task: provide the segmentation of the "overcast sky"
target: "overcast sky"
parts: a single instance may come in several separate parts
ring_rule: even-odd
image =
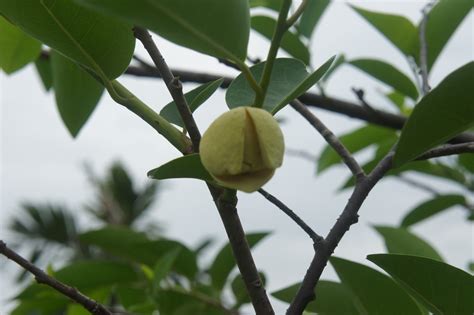
[[[22,201],[61,203],[76,212],[82,212],[84,203],[94,198],[81,164],[88,162],[101,174],[115,159],[124,162],[138,184],[144,184],[147,171],[179,156],[177,151],[142,121],[104,95],[97,109],[76,140],[72,140],[59,118],[52,95],[44,92],[33,67],[28,67],[10,77],[0,74],[1,152],[0,239],[9,239],[5,227],[11,216],[15,215]],[[258,194],[239,194],[239,211],[246,231],[270,231],[274,232],[254,252],[257,266],[266,273],[270,292],[301,280],[312,256],[311,242],[301,230]],[[349,197],[349,191],[337,193],[338,188],[350,173],[343,167],[334,168],[319,176],[315,176],[315,163],[296,157],[287,155],[282,167],[264,188],[277,196],[300,215],[320,234],[326,235]],[[191,246],[208,236],[215,237],[219,246],[225,241],[225,232],[205,186],[200,181],[179,179],[166,181],[151,216],[166,226],[166,235],[180,240]],[[343,2],[338,0],[328,9],[312,41],[312,64],[316,67],[333,55],[342,52],[349,58],[366,57],[382,58],[398,66],[409,75],[410,71],[402,55]],[[360,222],[349,231],[336,251],[336,255],[368,264],[365,255],[384,251],[383,242],[371,228],[373,224],[397,225],[407,210],[430,196],[426,193],[388,178],[376,187],[362,207]],[[465,213],[459,209],[453,209],[415,227],[414,231],[432,243],[451,264],[464,268],[472,255],[472,227],[465,220]],[[436,64],[431,79],[431,84],[435,85],[449,72],[473,59],[473,22],[471,14],[458,30]],[[329,84],[328,95],[355,101],[350,87],[363,87],[369,101],[382,109],[390,109],[389,105],[381,98],[378,91],[390,91],[385,87],[346,65],[336,73]],[[324,144],[320,136],[299,116],[289,107],[279,112],[278,117],[284,119],[283,128],[287,148],[305,150],[317,156]],[[231,75],[236,73],[211,58],[171,44],[157,37],[157,44],[170,65],[177,68]],[[124,77],[119,80],[154,108],[158,110],[171,100],[162,81]],[[402,14],[416,22],[420,19],[420,9],[426,1],[352,1],[360,6],[370,9]],[[195,113],[198,124],[202,131],[221,113],[226,110],[223,91],[219,91]],[[17,266],[0,257],[0,314],[6,314],[8,307],[5,300],[15,294],[10,276],[18,271]],[[361,125],[359,121],[319,110],[313,110],[337,135]],[[255,34],[250,41],[249,56],[264,58],[268,43]],[[443,192],[459,192],[457,187],[429,178],[422,178]],[[328,267],[322,278],[335,278],[334,272]],[[276,304],[276,314],[283,314],[284,304]],[[87,217],[81,216],[84,229],[89,228]],[[189,90],[197,85],[187,84],[184,89]],[[363,154],[358,158],[362,161],[369,155]],[[143,51],[137,43],[138,51],[144,56]]]

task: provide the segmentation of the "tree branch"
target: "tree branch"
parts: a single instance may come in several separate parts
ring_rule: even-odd
[[[363,107],[355,103],[332,97],[323,96],[315,93],[308,92],[297,98],[308,107],[314,107],[345,115],[349,117],[362,120],[380,126],[398,130],[402,129],[408,117],[380,110],[373,107],[370,111]],[[188,71],[184,70],[174,69],[173,72],[179,77],[182,82],[205,83],[223,78],[222,88],[227,88],[234,78],[225,76],[207,73]],[[149,77],[162,78],[156,69],[148,69],[143,67],[129,66],[125,73],[131,75],[141,77]],[[453,143],[474,142],[474,133],[466,132],[455,137],[448,142]]]
[[[333,133],[325,126],[323,122],[313,115],[307,107],[298,100],[294,100],[290,105],[305,118],[322,136],[326,141],[338,154],[346,165],[350,170],[357,180],[359,180],[365,177],[365,174],[363,170],[352,155],[347,149]]]
[[[135,27],[134,30],[135,37],[140,40],[150,56],[164,81],[175,103],[193,144],[194,152],[199,152],[199,146],[201,135],[182,91],[182,85],[178,78],[174,76],[165,61],[157,46],[155,44],[151,36],[147,30],[140,27]]]
[[[274,314],[272,307],[270,303],[254,261],[236,208],[237,199],[234,192],[207,184],[217,208],[229,239],[233,254],[238,266],[255,310],[257,314],[268,315]],[[199,144],[201,136],[188,105],[184,97],[181,84],[177,78],[173,75],[160,52],[152,40],[151,35],[144,29],[135,26],[134,32],[136,36],[143,44],[150,55],[161,76],[166,84],[177,106],[186,128],[187,128],[193,143],[194,152],[199,152]]]
[[[301,315],[309,302],[315,299],[314,289],[330,257],[346,232],[349,230],[350,226],[358,222],[358,211],[371,190],[390,168],[392,163],[393,153],[392,151],[381,161],[371,173],[357,183],[351,196],[342,213],[324,240],[317,249],[309,268],[297,293],[290,305],[287,311],[287,315]]]
[[[274,312],[267,295],[264,286],[257,269],[254,261],[236,208],[237,200],[236,195],[229,190],[224,190],[220,188],[208,185],[226,231],[232,251],[244,283],[257,315],[273,315]]]
[[[426,26],[430,9],[433,5],[432,3],[428,3],[422,10],[422,19],[420,23],[419,30],[420,52],[420,72],[422,84],[422,89],[423,95],[426,95],[430,90],[428,79],[428,50],[426,38]]]
[[[430,150],[418,157],[417,160],[424,160],[439,157],[445,156],[454,155],[465,153],[474,153],[474,142],[466,142],[468,143],[452,144],[446,144],[436,148]]]
[[[76,289],[65,284],[50,276],[24,258],[8,247],[4,241],[0,240],[0,253],[9,259],[13,261],[35,276],[35,278],[38,283],[46,285],[54,289],[63,295],[69,298],[82,306],[93,315],[112,315],[112,313],[104,306],[81,293]]]
[[[288,216],[300,227],[306,232],[316,245],[324,239],[315,232],[295,213],[282,202],[277,198],[263,189],[261,187],[258,191],[259,193],[285,213]]]
[[[382,177],[391,169],[394,152],[392,151],[381,160],[371,173],[357,182],[352,194],[342,213],[326,237],[317,249],[309,268],[296,295],[288,308],[287,315],[291,315],[302,314],[308,303],[315,298],[314,289],[330,257],[346,232],[349,230],[350,226],[358,221],[358,212],[369,193]],[[451,145],[445,145],[441,147],[433,149],[423,154],[420,158],[425,159],[456,154],[460,152],[473,152],[474,148],[472,142],[467,144]]]

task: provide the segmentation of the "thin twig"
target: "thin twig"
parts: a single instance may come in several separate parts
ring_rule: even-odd
[[[140,27],[135,27],[134,30],[135,37],[140,40],[150,56],[152,58],[153,62],[160,73],[174,101],[186,128],[193,144],[194,152],[199,152],[199,146],[201,135],[198,128],[182,90],[182,85],[178,78],[174,76],[164,59],[158,48],[155,44],[151,36],[147,30]]]
[[[13,261],[35,276],[36,281],[41,284],[47,285],[82,306],[93,315],[112,315],[112,313],[104,306],[83,294],[76,289],[65,284],[50,276],[8,247],[4,241],[0,240],[0,253],[9,259]]]
[[[428,78],[429,73],[428,72],[428,44],[426,38],[426,26],[428,18],[429,12],[434,4],[428,3],[422,10],[422,19],[420,23],[419,30],[420,52],[420,73],[422,81],[422,90],[424,96],[430,91],[430,89]]]
[[[432,149],[418,157],[417,160],[424,160],[438,157],[468,153],[474,153],[474,142],[466,142],[468,143],[454,144],[446,144],[436,148]]]
[[[290,105],[305,118],[321,135],[326,141],[338,154],[346,165],[350,170],[357,180],[361,180],[365,177],[365,173],[353,156],[336,136],[331,132],[329,128],[325,126],[323,122],[319,120],[316,116],[314,116],[308,108],[298,100],[294,100]]]
[[[384,175],[390,169],[393,156],[393,152],[391,152],[380,162],[372,172],[356,184],[355,188],[350,198],[343,211],[325,239],[317,249],[301,285],[296,295],[290,305],[287,311],[287,315],[299,315],[303,313],[308,303],[315,299],[314,289],[319,280],[322,273],[330,257],[344,235],[352,225],[358,222],[358,212],[362,204],[374,186]]]
[[[287,28],[289,28],[296,23],[296,22],[303,13],[308,3],[308,0],[302,0],[299,6],[291,16],[289,17],[288,18],[286,22],[287,26]]]
[[[261,95],[257,95],[255,99],[255,106],[260,107],[263,105],[264,100],[269,85],[274,63],[282,40],[285,33],[289,27],[286,22],[288,14],[292,1],[293,0],[283,0],[279,13],[276,26],[274,32],[272,36],[271,43],[267,56],[262,75],[261,79],[259,83],[263,93]]]
[[[318,156],[315,155],[308,152],[304,150],[288,148],[285,149],[285,154],[301,158],[313,163],[317,160]]]
[[[423,190],[431,194],[436,195],[440,195],[440,193],[431,187],[423,183],[410,178],[402,174],[401,174],[396,177],[400,180],[400,181],[405,183],[416,188]]]
[[[274,313],[254,261],[239,217],[237,211],[236,205],[237,201],[231,202],[225,198],[229,191],[225,189],[212,186],[208,183],[208,187],[218,210],[228,236],[234,257],[255,310],[257,314],[268,315],[273,315]],[[134,28],[135,35],[143,44],[145,48],[148,52],[170,92],[177,106],[186,128],[190,135],[193,145],[194,152],[199,152],[199,144],[201,136],[199,131],[182,92],[182,87],[178,78],[174,77],[163,57],[156,46],[147,30],[137,27]]]
[[[369,104],[368,103],[365,98],[365,93],[363,89],[352,87],[351,89],[356,96],[359,100],[362,106],[370,113],[375,116],[377,115],[377,111]]]
[[[300,227],[304,230],[313,241],[316,245],[323,240],[323,237],[319,235],[313,230],[295,213],[282,202],[277,198],[263,189],[261,187],[258,191],[259,193],[285,213],[288,216]]]

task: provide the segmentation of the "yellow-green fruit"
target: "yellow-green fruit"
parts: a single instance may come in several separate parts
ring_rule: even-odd
[[[200,145],[200,154],[203,165],[216,180],[220,184],[226,187],[240,190],[246,192],[254,192],[264,185],[273,176],[275,169],[282,165],[284,150],[284,141],[282,132],[278,124],[271,114],[262,109],[250,107],[238,107],[223,114],[214,121],[203,135]]]

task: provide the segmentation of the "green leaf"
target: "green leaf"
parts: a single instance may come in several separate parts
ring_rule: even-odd
[[[397,109],[400,113],[405,114],[408,109],[405,100],[405,95],[396,91],[394,91],[387,93],[383,93],[384,96],[389,100],[391,104],[395,105]]]
[[[131,283],[136,281],[139,279],[139,275],[133,266],[123,263],[108,261],[89,261],[75,262],[55,272],[54,276],[59,280],[69,285],[84,291],[89,291],[93,289],[110,286],[123,283]]]
[[[79,236],[80,241],[85,244],[96,246],[108,253],[139,263],[144,264],[150,267],[154,267],[158,260],[172,250],[180,249],[179,253],[174,265],[175,271],[191,279],[193,279],[197,271],[196,255],[191,250],[181,243],[177,241],[165,239],[153,240],[148,239],[143,233],[139,233],[123,227],[110,227],[84,233]]]
[[[52,296],[48,295],[43,296],[30,299],[24,300],[10,312],[10,315],[21,315],[44,314],[63,314],[65,308],[67,308],[68,300],[64,297],[57,294]]]
[[[52,71],[51,60],[49,59],[39,57],[35,62],[35,66],[38,74],[46,91],[48,91],[52,88],[53,84],[53,76]]]
[[[409,97],[414,100],[417,100],[418,96],[418,92],[416,87],[410,78],[403,73],[399,70],[390,64],[380,60],[372,59],[357,59],[347,62],[357,68],[365,72],[375,78],[388,85],[392,87],[399,92]]]
[[[0,0],[0,10],[5,17],[12,21],[27,33],[54,49],[94,71],[100,70],[110,79],[114,79],[124,72],[129,64],[134,51],[135,40],[131,29],[131,25],[120,22],[80,7],[71,0]]]
[[[134,24],[142,26],[179,45],[216,57],[229,59],[235,61],[244,61],[247,54],[247,47],[250,29],[249,5],[247,0],[202,0],[198,1],[180,0],[153,0],[141,1],[139,6],[132,0],[77,0],[77,2],[107,14],[112,14]]]
[[[470,62],[450,74],[434,89],[422,99],[414,109],[412,114],[406,123],[402,131],[393,162],[394,166],[398,167],[407,162],[414,159],[426,151],[438,145],[443,143],[458,134],[474,125],[474,90],[471,86],[474,81],[474,62]]]
[[[326,72],[330,67],[335,57],[333,57],[312,74],[308,73],[304,64],[299,60],[287,58],[280,58],[275,60],[269,85],[266,96],[264,101],[263,108],[274,114],[290,102],[305,92],[316,83]],[[231,109],[242,106],[252,106],[255,98],[255,93],[242,73],[234,79],[227,90],[226,97],[227,104]],[[258,82],[262,75],[265,62],[263,62],[249,68]]]
[[[471,11],[474,6],[473,0],[439,0],[430,12],[427,20],[425,36],[427,45],[427,61],[428,69],[431,69],[443,49],[458,27],[461,23]]]
[[[358,129],[354,130],[339,137],[341,141],[351,153],[356,153],[372,145],[379,144],[384,141],[391,139],[395,140],[396,135],[394,131],[389,129],[371,125],[367,125]],[[340,156],[328,145],[326,145],[319,157],[318,162],[317,172],[321,173],[332,166],[341,162]]]
[[[5,73],[10,74],[22,68],[29,63],[35,60],[39,55],[41,51],[41,43],[29,36],[6,20],[0,15],[0,67]]]
[[[317,25],[325,11],[330,3],[330,0],[309,0],[297,26],[300,33],[307,38],[311,38],[312,35]]]
[[[376,29],[403,53],[408,56],[411,56],[418,60],[419,54],[419,42],[418,31],[411,21],[402,16],[371,11],[353,6],[350,6]]]
[[[474,154],[470,153],[464,153],[466,154],[462,154],[458,155],[458,163],[466,170],[472,173],[474,173]]]
[[[53,84],[57,107],[63,122],[72,136],[76,137],[83,126],[87,121],[96,107],[103,93],[104,87],[87,72],[78,65],[69,59],[54,51],[51,54],[51,65],[53,77]]]
[[[470,262],[468,265],[468,269],[472,272],[474,272],[474,262]]]
[[[433,259],[443,261],[442,257],[439,254],[430,244],[404,228],[399,228],[384,226],[374,226],[375,230],[384,238],[386,248],[389,253],[394,254],[399,254],[414,255]]]
[[[427,201],[423,202],[410,211],[402,220],[401,225],[405,227],[411,226],[422,221],[454,206],[459,205],[465,204],[465,197],[462,195],[450,194],[452,195],[441,195]]]
[[[378,254],[374,255],[369,255],[367,258],[389,273],[394,279],[405,287],[424,305],[435,314],[458,315],[467,315],[474,313],[474,299],[472,298],[474,289],[474,277],[462,270],[442,262],[426,258],[406,255],[386,254]]]
[[[135,288],[131,286],[127,285],[118,285],[115,291],[118,297],[120,304],[124,306],[129,311],[132,306],[146,303],[148,296],[144,294],[144,290],[141,288]]]
[[[218,253],[214,259],[209,269],[209,273],[211,277],[213,287],[219,290],[223,288],[226,282],[229,275],[235,266],[235,261],[230,244],[226,244]],[[262,232],[260,233],[252,233],[246,235],[248,245],[252,248],[270,233],[266,232]]]
[[[329,71],[333,64],[336,57],[335,55],[329,59],[322,65],[316,70],[307,77],[300,83],[278,104],[276,106],[270,113],[275,114],[281,109],[292,101],[300,96],[312,87]]]
[[[355,298],[349,289],[343,284],[331,281],[319,280],[315,290],[315,294],[317,297],[316,301],[311,302],[306,306],[306,311],[317,313],[323,315],[334,315],[345,314],[358,315],[367,314],[362,310],[364,309],[358,310],[355,304]],[[272,293],[271,295],[276,298],[287,303],[291,303],[300,286],[300,282],[296,284]]]
[[[284,35],[282,39],[280,47],[285,51],[291,56],[302,61],[306,64],[309,64],[310,60],[310,53],[307,47],[303,43],[300,39],[297,34],[287,31]],[[271,41],[273,36],[273,33],[276,27],[277,22],[273,18],[266,16],[253,16],[251,19],[251,25],[253,29]]]
[[[237,274],[234,278],[231,283],[231,288],[234,295],[236,301],[233,307],[233,309],[238,309],[241,305],[252,302],[249,296],[244,282],[241,275]],[[263,286],[265,286],[266,280],[264,273],[260,272],[259,271],[259,275],[262,282]]]
[[[168,275],[172,268],[178,256],[181,249],[180,248],[176,248],[167,253],[159,259],[154,268],[153,287],[155,292],[160,289],[160,284],[163,279]]]
[[[186,100],[192,113],[196,111],[199,106],[201,105],[214,94],[215,91],[219,88],[223,81],[223,79],[218,79],[218,80],[206,83],[184,94]],[[174,101],[169,103],[160,111],[160,115],[162,116],[170,122],[174,124],[184,128],[184,124]]]
[[[147,175],[149,178],[161,180],[165,179],[178,178],[191,178],[200,179],[206,181],[213,181],[212,177],[204,167],[202,164],[199,154],[196,153],[183,156],[166,163],[159,167],[149,171]]]
[[[382,314],[387,315],[414,314],[422,314],[420,309],[412,298],[389,277],[367,266],[347,260],[335,257],[331,257],[330,261],[341,281],[345,285],[350,289],[356,298],[356,305],[360,305],[364,311],[363,314]]]
[[[88,260],[86,261],[76,261],[53,273],[54,278],[85,293],[89,294],[94,292],[99,289],[104,288],[108,290],[114,285],[123,284],[129,285],[141,279],[137,270],[132,265],[121,262],[117,262],[101,260]],[[21,299],[29,299],[37,297],[44,297],[45,292],[51,292],[57,294],[49,288],[39,284],[34,283],[21,292],[16,298]]]
[[[91,313],[85,309],[82,305],[76,304],[70,304],[67,309],[66,315],[88,315]]]

